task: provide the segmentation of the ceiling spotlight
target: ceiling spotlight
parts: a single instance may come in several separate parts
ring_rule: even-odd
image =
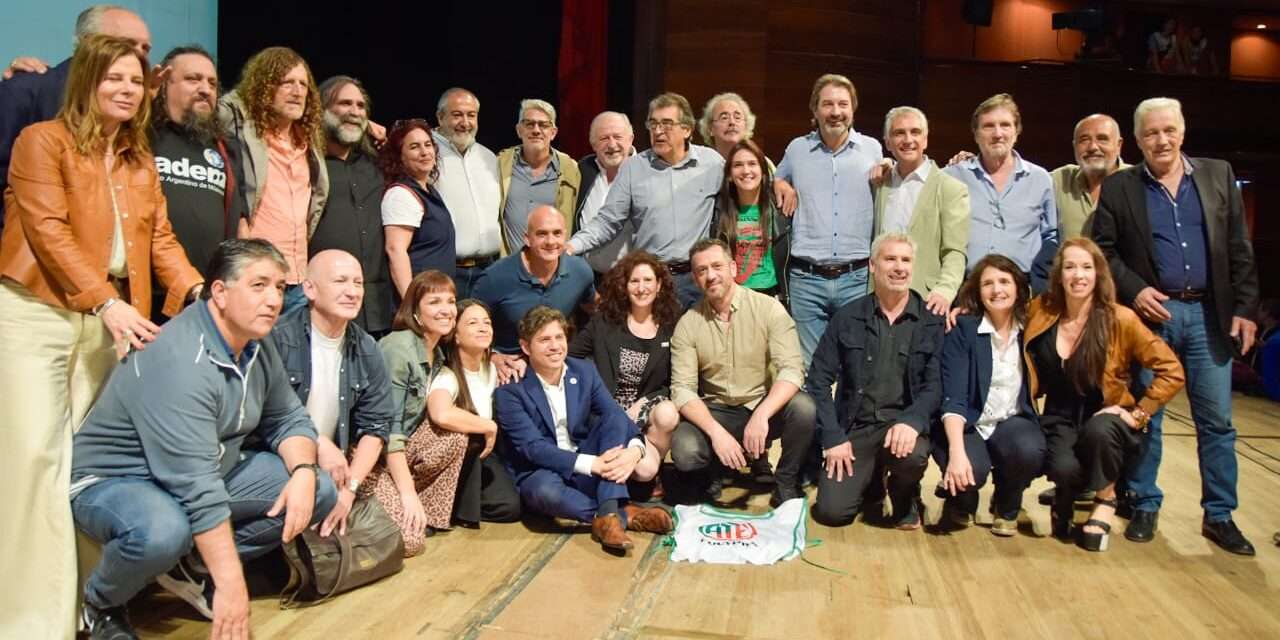
[[[1257,23],[1256,28],[1260,30],[1264,30],[1268,27],[1267,26],[1266,24],[1258,24]]]

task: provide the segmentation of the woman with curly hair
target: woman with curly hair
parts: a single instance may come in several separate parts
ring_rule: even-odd
[[[1083,490],[1095,491],[1094,508],[1089,520],[1076,531],[1078,545],[1089,551],[1106,551],[1116,506],[1116,481],[1144,442],[1151,417],[1179,391],[1185,383],[1184,369],[1171,349],[1144,324],[1132,309],[1116,304],[1116,287],[1107,261],[1092,239],[1074,238],[1065,242],[1052,263],[1048,290],[1031,302],[1025,335],[1025,357],[1031,397],[1046,396],[1040,420],[1047,444],[1047,476],[1057,485],[1052,527],[1055,537],[1068,538],[1071,529],[1074,497]],[[1132,383],[1134,369],[1150,369],[1155,375],[1140,397],[1135,397]]]
[[[271,242],[285,257],[290,269],[286,275],[287,290],[282,315],[307,303],[300,284],[305,280],[309,238],[316,228],[328,197],[328,177],[323,155],[324,145],[321,135],[322,109],[318,90],[309,68],[299,54],[286,47],[270,47],[256,54],[245,64],[238,86],[219,101],[219,120],[229,136],[237,137],[246,150],[243,185],[249,208],[249,216],[241,220],[238,235],[242,238],[260,238]]]
[[[395,122],[379,154],[378,161],[387,185],[381,204],[386,249],[391,277],[398,297],[403,296],[405,288],[416,274],[433,269],[453,277],[456,265],[456,234],[451,215],[435,185],[439,177],[438,151],[428,123],[420,118]]]
[[[680,312],[673,278],[664,264],[651,254],[638,250],[625,256],[604,276],[599,308],[584,330],[574,336],[570,348],[570,357],[593,360],[607,389],[646,436],[648,451],[635,470],[635,479],[642,481],[653,479],[670,446],[672,432],[679,422],[679,413],[670,399],[670,340]]]

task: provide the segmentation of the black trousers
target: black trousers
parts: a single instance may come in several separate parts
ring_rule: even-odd
[[[884,481],[895,516],[903,516],[910,510],[912,501],[918,499],[920,482],[926,469],[931,445],[928,436],[920,435],[913,450],[903,458],[896,457],[883,444],[891,425],[855,428],[849,435],[854,457],[853,474],[838,481],[834,477],[828,478],[825,468],[819,472],[817,496],[811,514],[815,521],[830,526],[844,526],[853,522],[863,503],[865,494],[873,482]]]
[[[1089,417],[1081,426],[1068,419],[1052,416],[1042,416],[1041,421],[1048,448],[1047,475],[1056,485],[1057,497],[1056,504],[1071,505],[1073,497],[1084,490],[1096,491],[1116,482],[1121,476],[1127,460],[1137,455],[1142,437],[1141,433],[1130,428],[1119,416],[1106,413]]]
[[[782,450],[775,475],[780,492],[787,493],[799,490],[799,472],[812,444],[816,412],[812,399],[802,391],[798,391],[786,406],[769,420],[767,443],[781,439]],[[691,422],[681,420],[672,436],[671,457],[677,469],[685,474],[710,469],[719,472],[723,469],[707,435]],[[745,406],[730,406],[708,401],[707,406],[712,415],[738,442],[742,442],[746,424],[753,412]]]
[[[484,459],[477,457],[483,449],[483,437],[477,434],[470,434],[467,450],[456,491],[453,518],[471,523],[486,522],[515,522],[521,518],[521,501],[513,480],[498,452],[497,447]]]
[[[978,492],[986,484],[989,474],[993,477],[995,486],[992,503],[996,515],[1005,519],[1015,519],[1021,507],[1023,493],[1033,480],[1043,472],[1047,447],[1044,432],[1036,421],[1021,416],[1013,416],[999,423],[989,439],[984,440],[976,430],[963,433],[965,453],[971,464],[976,485],[950,499],[965,513],[972,515],[976,512],[979,500]],[[931,454],[945,475],[950,456],[949,443],[944,433]]]

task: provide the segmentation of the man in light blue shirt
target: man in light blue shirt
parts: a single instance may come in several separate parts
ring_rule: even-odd
[[[884,158],[880,142],[853,130],[852,125],[858,97],[853,83],[844,76],[829,73],[818,78],[811,94],[810,105],[816,130],[791,141],[778,168],[777,178],[791,184],[800,199],[792,225],[792,246],[788,272],[791,313],[795,320],[806,367],[829,321],[838,309],[867,293],[867,267],[874,222],[874,206],[868,174]]]
[[[692,109],[684,97],[674,93],[664,93],[651,100],[646,124],[652,143],[651,149],[638,153],[624,162],[599,212],[579,230],[565,246],[568,253],[579,255],[606,245],[624,228],[624,223],[630,221],[635,231],[632,247],[655,255],[668,266],[676,280],[677,295],[683,308],[689,308],[701,298],[701,293],[693,282],[688,261],[689,251],[696,242],[707,237],[716,198],[723,180],[724,160],[714,149],[690,143],[694,120]]]
[[[995,253],[1007,256],[1029,274],[1044,244],[1058,243],[1058,222],[1052,178],[1045,169],[1022,158],[1014,149],[1022,125],[1019,109],[1010,95],[1001,93],[987,99],[976,108],[971,120],[971,126],[980,154],[948,167],[944,171],[965,183],[969,190],[971,213],[969,239],[966,254],[970,265],[987,255]]]

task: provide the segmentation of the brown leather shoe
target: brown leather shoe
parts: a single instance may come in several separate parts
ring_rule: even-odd
[[[642,507],[628,504],[623,507],[628,519],[627,530],[661,534],[670,533],[673,528],[673,521],[670,513],[659,507]]]
[[[592,539],[607,548],[623,550],[631,549],[634,545],[627,535],[617,514],[611,514],[603,516],[598,516],[593,519],[591,530]]]

